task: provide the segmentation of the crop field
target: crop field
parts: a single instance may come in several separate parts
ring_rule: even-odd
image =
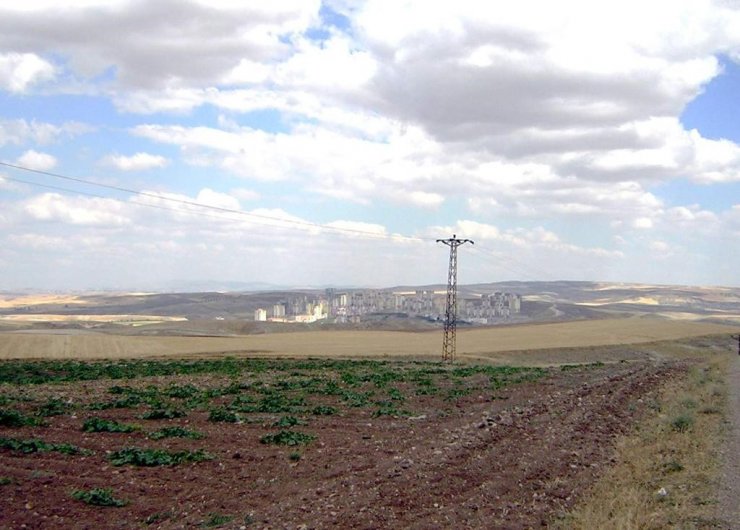
[[[568,511],[613,462],[615,440],[629,432],[643,415],[651,413],[661,385],[684,376],[696,360],[681,358],[714,352],[727,336],[635,346],[633,361],[535,367],[488,364],[442,364],[434,361],[256,358],[0,361],[0,521],[9,528],[321,528],[336,525],[348,528],[525,528],[550,524]],[[593,357],[594,347],[583,349],[585,358]],[[662,352],[660,360],[645,353]]]
[[[286,333],[273,333],[227,337],[180,336],[134,336],[99,333],[73,329],[63,329],[52,332],[37,330],[30,332],[0,332],[0,359],[70,359],[117,359],[155,357],[210,356],[265,356],[354,358],[358,357],[381,358],[407,357],[437,359],[441,346],[441,332],[345,331],[317,331]],[[672,321],[647,318],[624,318],[488,328],[458,329],[458,358],[474,362],[497,362],[502,360],[508,364],[549,364],[552,360],[533,353],[542,349],[598,347],[612,345],[627,345],[692,337],[718,333],[736,332],[737,327],[700,322]],[[576,357],[559,356],[560,362],[579,362],[580,352]],[[597,352],[592,360],[598,360],[602,352]],[[618,355],[609,360],[624,359]],[[503,352],[528,352],[511,354]]]

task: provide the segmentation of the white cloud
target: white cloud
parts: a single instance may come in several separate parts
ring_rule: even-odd
[[[68,197],[55,193],[44,193],[26,201],[24,205],[24,211],[37,221],[51,221],[76,225],[101,226],[121,226],[130,223],[129,219],[122,213],[123,204],[118,201],[110,199],[79,197]]]
[[[149,154],[149,153],[140,152],[130,156],[120,155],[110,155],[101,160],[105,164],[114,167],[122,171],[140,171],[149,169],[166,167],[169,163],[168,159],[162,156]]]
[[[11,92],[18,93],[23,93],[33,85],[53,78],[55,74],[55,69],[52,64],[35,54],[29,53],[6,53],[0,55],[0,87]]]
[[[17,160],[17,165],[36,170],[47,171],[52,169],[57,165],[57,160],[54,156],[47,153],[40,152],[33,150],[26,150]]]

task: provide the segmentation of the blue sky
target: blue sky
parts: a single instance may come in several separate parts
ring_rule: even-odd
[[[0,176],[0,290],[168,289],[180,282],[218,280],[297,285],[395,285],[445,282],[447,250],[434,239],[453,235],[475,239],[476,245],[461,251],[460,282],[555,279],[740,286],[740,44],[740,9],[707,0],[624,2],[607,6],[590,2],[480,2],[299,0],[244,2],[169,1],[30,0],[19,6],[0,6]]]

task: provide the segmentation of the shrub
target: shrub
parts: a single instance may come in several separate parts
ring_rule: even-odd
[[[277,433],[265,435],[260,440],[261,443],[266,444],[285,445],[289,446],[306,445],[310,443],[316,439],[316,436],[296,431],[282,430]]]
[[[670,424],[673,430],[680,432],[686,432],[692,428],[695,419],[691,415],[686,413],[682,413],[677,416],[671,420]]]
[[[72,492],[72,497],[88,504],[97,506],[114,507],[121,507],[126,505],[127,501],[114,498],[110,488],[97,488],[85,491],[83,490],[76,490]]]

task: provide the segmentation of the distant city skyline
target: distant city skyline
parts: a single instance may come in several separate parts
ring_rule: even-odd
[[[377,287],[445,283],[448,251],[434,239],[456,236],[475,240],[475,246],[460,249],[460,284],[514,280],[581,280],[683,285],[740,286],[740,7],[719,0],[584,2],[579,0],[502,2],[291,0],[268,2],[181,1],[175,14],[161,3],[130,0],[29,0],[0,7],[0,290],[176,290],[170,286],[202,283]]]

